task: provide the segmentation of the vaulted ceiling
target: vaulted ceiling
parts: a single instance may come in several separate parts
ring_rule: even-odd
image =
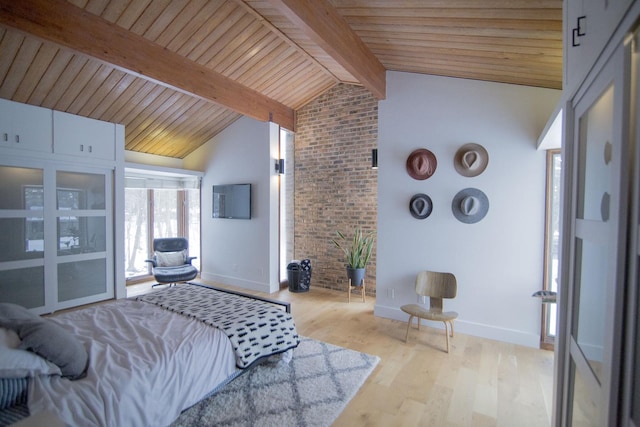
[[[276,122],[291,130],[295,123],[295,111],[338,83],[362,85],[378,99],[385,99],[385,69],[559,89],[562,84],[562,0],[80,0],[0,0],[0,97],[125,125],[126,150],[183,158],[243,115]]]

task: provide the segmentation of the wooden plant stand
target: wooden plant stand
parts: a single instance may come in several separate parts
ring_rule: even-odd
[[[365,285],[365,281],[363,278],[361,286],[352,286],[351,281],[351,279],[349,279],[348,290],[348,303],[350,303],[351,299],[351,293],[352,289],[357,288],[361,288],[361,293],[362,301],[364,304],[365,300],[365,292],[366,288]]]

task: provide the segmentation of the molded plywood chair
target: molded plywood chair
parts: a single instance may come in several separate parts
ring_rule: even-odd
[[[197,276],[198,270],[190,263],[197,257],[192,257],[188,255],[188,241],[186,238],[178,237],[176,238],[158,238],[153,240],[154,257],[145,261],[153,265],[152,271],[155,279],[158,283],[152,286],[167,284],[172,284],[188,282]]]
[[[425,296],[430,298],[430,305],[428,309],[423,306],[416,304],[403,305],[400,309],[410,315],[408,322],[405,343],[408,339],[410,326],[414,317],[417,317],[418,325],[419,330],[421,319],[425,319],[435,321],[441,321],[445,324],[446,346],[446,351],[449,352],[449,334],[453,337],[454,333],[453,322],[459,315],[455,312],[443,312],[443,298],[455,298],[457,291],[457,282],[455,276],[450,273],[446,273],[427,271],[421,271],[416,278],[415,287],[416,293],[420,296]]]

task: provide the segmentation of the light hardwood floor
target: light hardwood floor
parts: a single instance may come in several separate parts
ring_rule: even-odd
[[[291,302],[292,311],[299,334],[341,346],[379,356],[380,363],[336,421],[334,426],[548,426],[550,422],[553,374],[553,353],[457,333],[451,341],[450,354],[444,353],[445,339],[443,330],[431,328],[425,322],[420,330],[412,328],[408,345],[404,341],[406,323],[373,316],[375,298],[367,296],[365,304],[353,294],[351,304],[347,304],[347,293],[317,288],[312,287],[308,293],[291,293],[286,288],[275,294],[256,294]]]

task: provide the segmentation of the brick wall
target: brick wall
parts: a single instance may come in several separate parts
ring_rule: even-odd
[[[377,171],[371,169],[371,150],[377,147],[378,113],[378,102],[367,90],[360,87],[340,84],[298,111],[297,116],[295,140],[295,181],[294,212],[295,229],[294,254],[297,259],[310,258],[313,268],[311,286],[345,290],[347,285],[344,254],[330,242],[338,230],[351,235],[354,228],[359,226],[365,231],[375,230],[377,219]],[[367,267],[366,284],[368,294],[375,294],[376,254],[375,248],[370,262]]]

